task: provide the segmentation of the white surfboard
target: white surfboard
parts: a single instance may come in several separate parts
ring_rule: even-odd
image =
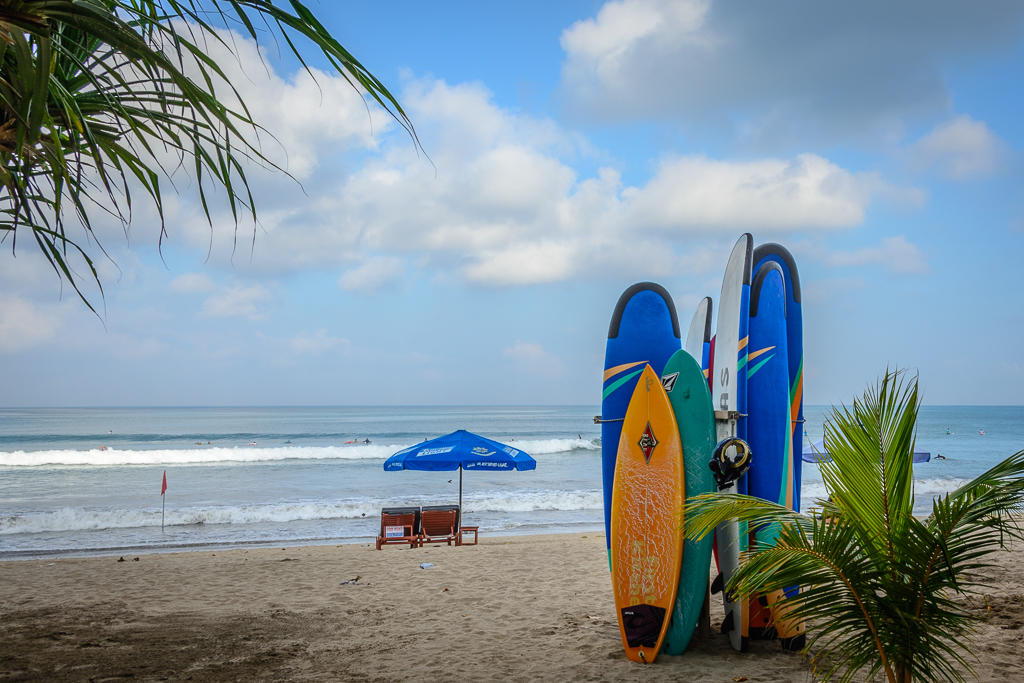
[[[704,297],[699,304],[691,321],[684,348],[698,363],[702,364],[704,352],[704,344],[710,341],[710,337],[712,310],[712,301],[710,297]]]
[[[739,391],[746,372],[745,362],[740,364],[741,349],[745,361],[746,341],[746,324],[748,313],[753,243],[752,236],[746,232],[736,244],[730,256],[725,273],[719,303],[711,393],[715,412],[718,441],[730,437],[746,437],[742,432]],[[738,568],[740,554],[746,547],[745,526],[732,521],[719,525],[716,530],[719,563],[722,573],[722,585],[727,585]],[[726,615],[722,630],[728,634],[732,648],[746,652],[748,640],[748,611],[746,601],[731,600],[727,591],[722,590]],[[723,491],[737,492],[737,481]]]

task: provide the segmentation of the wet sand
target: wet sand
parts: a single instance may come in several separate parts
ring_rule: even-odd
[[[624,659],[614,613],[603,536],[595,534],[481,538],[480,546],[410,548],[355,545],[195,552],[136,556],[31,560],[0,562],[0,681],[357,681],[716,681],[812,681],[811,671],[802,655],[782,652],[776,642],[755,642],[745,655],[733,651],[717,628],[724,616],[720,600],[712,599],[712,638],[694,641],[682,657],[659,656],[654,665],[638,665]],[[996,555],[1000,567],[989,572],[991,587],[968,603],[987,619],[980,626],[976,642],[976,669],[982,681],[1024,681],[1024,549]],[[359,585],[339,583],[359,576]],[[434,563],[433,569],[419,569],[422,562]]]

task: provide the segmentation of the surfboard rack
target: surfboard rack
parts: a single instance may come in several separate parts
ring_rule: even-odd
[[[716,420],[728,420],[737,419],[743,417],[748,417],[747,414],[740,413],[736,411],[715,411],[714,416]]]
[[[616,422],[623,422],[625,418],[611,419],[602,419],[602,416],[598,415],[599,416],[594,416],[593,420],[594,424],[598,424]]]

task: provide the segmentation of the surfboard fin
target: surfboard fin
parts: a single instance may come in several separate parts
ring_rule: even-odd
[[[806,634],[802,634],[797,636],[789,638],[780,638],[780,642],[783,649],[787,651],[797,651],[803,649],[806,644]]]
[[[723,591],[724,585],[724,577],[723,573],[719,573],[714,580],[711,585],[710,592],[713,594],[717,594]]]
[[[724,635],[728,633],[733,630],[734,618],[734,613],[730,611],[726,615],[721,625],[720,632]]]

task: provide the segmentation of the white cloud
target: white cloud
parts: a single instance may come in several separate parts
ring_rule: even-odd
[[[289,79],[281,78],[265,59],[266,46],[261,49],[252,41],[233,31],[218,30],[217,35],[224,42],[208,36],[202,44],[208,55],[223,71],[238,93],[255,122],[266,130],[258,134],[251,129],[240,129],[270,159],[299,179],[308,179],[325,153],[353,147],[372,148],[376,146],[376,136],[392,126],[390,117],[378,108],[368,109],[361,96],[343,76],[313,68],[300,68]],[[218,84],[217,92],[222,101],[228,104],[238,101],[228,86]],[[201,78],[194,62],[186,62],[184,71],[195,78]]]
[[[966,114],[939,125],[909,148],[910,165],[920,170],[933,170],[944,178],[958,180],[990,175],[998,169],[1002,157],[1006,151],[1006,143],[992,133],[984,122],[975,120]]]
[[[680,157],[664,161],[645,187],[638,189],[630,188],[623,193],[632,205],[631,217],[636,224],[668,229],[716,227],[731,229],[755,227],[785,230],[824,227],[850,227],[862,223],[873,189],[883,184],[872,176],[855,175],[815,154],[804,154],[792,159],[764,159],[748,162],[726,162],[699,156]]]
[[[261,285],[255,284],[253,285],[237,285],[231,288],[212,295],[205,301],[202,307],[202,312],[206,315],[213,317],[246,317],[250,319],[259,319],[265,315],[265,303],[271,299],[271,292]]]
[[[613,0],[604,4],[594,17],[578,21],[563,31],[560,41],[566,55],[562,73],[562,98],[568,109],[582,118],[615,121],[675,117],[686,125],[713,124],[770,145],[817,138],[834,139],[867,133],[890,135],[904,117],[944,112],[951,99],[943,76],[947,64],[999,50],[1012,51],[1019,43],[1024,5],[1009,2],[980,5],[939,1],[927,5],[928,20],[923,22],[920,4],[847,1],[819,3],[785,0],[769,3],[730,3],[717,0]]]
[[[521,340],[516,340],[515,344],[502,349],[502,356],[512,361],[519,370],[533,374],[549,376],[557,376],[564,375],[567,371],[565,366],[559,357],[547,351],[541,344],[525,342]]]
[[[180,293],[204,293],[214,290],[214,285],[210,278],[204,274],[194,273],[185,273],[175,278],[169,285],[169,290]]]
[[[394,283],[404,275],[405,269],[405,262],[401,258],[385,256],[376,256],[369,259],[357,267],[347,271],[338,279],[338,286],[345,290],[371,294],[382,288]]]
[[[44,311],[31,303],[17,296],[0,296],[0,350],[8,352],[21,351],[38,345],[54,337],[60,324],[58,316]]]
[[[359,263],[341,276],[338,286],[353,291],[372,291],[402,276],[402,257],[420,256],[424,267],[456,271],[472,282],[500,286],[545,283],[601,272],[664,274],[672,270],[676,245],[708,230],[732,233],[739,228],[767,226],[777,230],[828,229],[859,225],[874,194],[892,190],[872,175],[854,174],[815,154],[747,161],[718,160],[700,156],[664,158],[647,184],[625,187],[617,170],[603,167],[595,177],[580,178],[563,157],[577,150],[573,136],[550,123],[495,107],[484,87],[431,81],[413,84],[405,100],[437,165],[437,172],[400,139],[347,178],[338,178],[338,186],[311,199],[303,215],[264,214],[255,262],[262,267],[291,268]]]
[[[223,267],[243,259],[250,271],[265,274],[344,268],[337,285],[347,291],[372,293],[401,279],[411,258],[418,271],[452,273],[474,283],[493,286],[531,285],[606,274],[658,277],[672,273],[689,252],[702,246],[697,241],[754,227],[778,231],[835,229],[860,225],[874,195],[901,193],[869,174],[855,174],[816,154],[741,160],[716,159],[699,155],[665,156],[647,181],[627,187],[616,169],[605,167],[588,177],[580,177],[572,162],[590,153],[584,140],[548,119],[540,119],[496,106],[489,91],[479,83],[452,85],[431,78],[410,82],[401,98],[432,158],[432,166],[394,126],[388,136],[371,138],[358,98],[344,105],[346,84],[335,78],[325,90],[323,109],[347,107],[334,134],[313,123],[331,112],[286,113],[270,127],[298,156],[310,174],[303,188],[258,168],[249,175],[260,209],[253,250],[252,226],[238,227],[223,206],[215,210],[213,236],[195,200],[183,201],[169,218],[194,249],[210,250],[212,264]],[[260,85],[242,92],[258,116],[274,117],[281,102],[298,109],[320,109],[297,77],[289,81],[265,72],[254,47],[246,44],[239,69]],[[209,315],[255,316],[266,292],[240,291],[212,295],[203,309]],[[595,50],[622,40],[617,30],[629,35],[655,29],[642,16],[638,23],[578,36]],[[706,5],[699,3],[658,9],[676,24],[698,30]],[[207,285],[200,279],[175,280],[176,291],[195,291]],[[372,154],[361,153],[353,170],[347,150],[374,148]]]
[[[347,339],[329,336],[324,328],[311,335],[304,333],[295,336],[288,341],[289,347],[294,353],[305,354],[317,354],[341,348],[348,348],[352,345]]]
[[[880,265],[888,272],[900,274],[924,274],[929,272],[927,259],[917,246],[909,242],[903,235],[883,238],[881,246],[864,248],[850,252],[839,252],[831,255],[826,259],[827,266],[840,267],[860,266],[874,264]]]

